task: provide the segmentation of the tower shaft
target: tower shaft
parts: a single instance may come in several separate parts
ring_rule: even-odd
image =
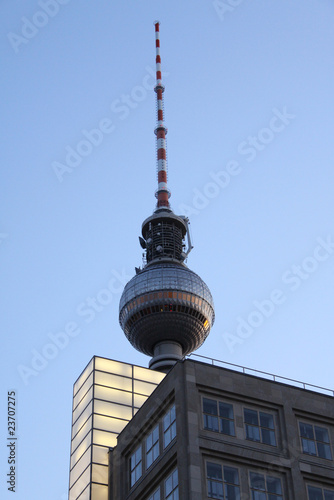
[[[164,124],[163,107],[163,99],[164,87],[162,84],[161,59],[160,52],[160,41],[159,22],[155,22],[156,49],[156,85],[154,89],[157,97],[157,126],[155,130],[157,141],[157,154],[158,176],[158,188],[156,193],[157,201],[157,209],[164,208],[169,208],[169,201],[170,193],[167,187],[167,165],[166,142],[167,129]]]

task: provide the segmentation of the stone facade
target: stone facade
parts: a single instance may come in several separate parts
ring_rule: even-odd
[[[109,486],[109,500],[162,499],[200,500],[212,498],[228,499],[313,500],[334,498],[334,397],[188,359],[176,364],[118,436],[117,446],[110,451]],[[170,432],[171,412],[175,406],[175,435]],[[151,449],[153,428],[155,431],[155,455],[153,463]]]

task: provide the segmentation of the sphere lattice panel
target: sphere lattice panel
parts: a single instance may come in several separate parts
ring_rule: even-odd
[[[184,355],[196,350],[205,340],[214,322],[214,311],[213,300],[209,288],[199,276],[184,265],[175,263],[163,262],[147,266],[130,280],[125,287],[120,302],[120,313],[119,318],[121,326],[131,344],[140,351],[149,355],[153,355],[154,348],[159,342],[174,341],[180,344]]]

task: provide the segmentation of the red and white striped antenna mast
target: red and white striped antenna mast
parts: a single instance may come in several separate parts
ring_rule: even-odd
[[[157,204],[157,210],[162,209],[170,209],[169,199],[170,195],[170,192],[167,187],[167,166],[166,143],[166,139],[167,129],[164,124],[163,109],[163,99],[164,87],[162,83],[161,61],[160,50],[160,35],[159,28],[160,24],[158,20],[154,23],[155,27],[156,47],[156,85],[154,89],[157,96],[157,126],[154,132],[155,132],[157,139],[157,159],[158,181],[158,188],[156,192]]]

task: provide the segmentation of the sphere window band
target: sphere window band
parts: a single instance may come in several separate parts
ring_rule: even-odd
[[[135,299],[124,307],[129,311],[141,304],[158,299],[166,298],[182,300],[189,302],[195,303],[197,305],[202,306],[202,299],[197,296],[192,295],[188,293],[178,292],[169,292],[163,291],[165,292],[157,292],[144,295]]]
[[[212,326],[204,315],[210,316],[211,306],[199,297],[188,293],[172,291],[161,291],[143,295],[133,300],[128,304],[124,306],[120,314],[120,320],[126,330],[127,330],[137,321],[142,317],[152,313],[169,312],[179,312],[191,315],[200,320],[206,331]],[[150,305],[150,302],[156,302],[157,299],[161,299],[161,303]],[[163,299],[172,299],[167,304]],[[146,304],[146,307],[142,308],[142,304]],[[197,306],[200,311],[192,306]],[[183,304],[178,303],[182,300]]]

